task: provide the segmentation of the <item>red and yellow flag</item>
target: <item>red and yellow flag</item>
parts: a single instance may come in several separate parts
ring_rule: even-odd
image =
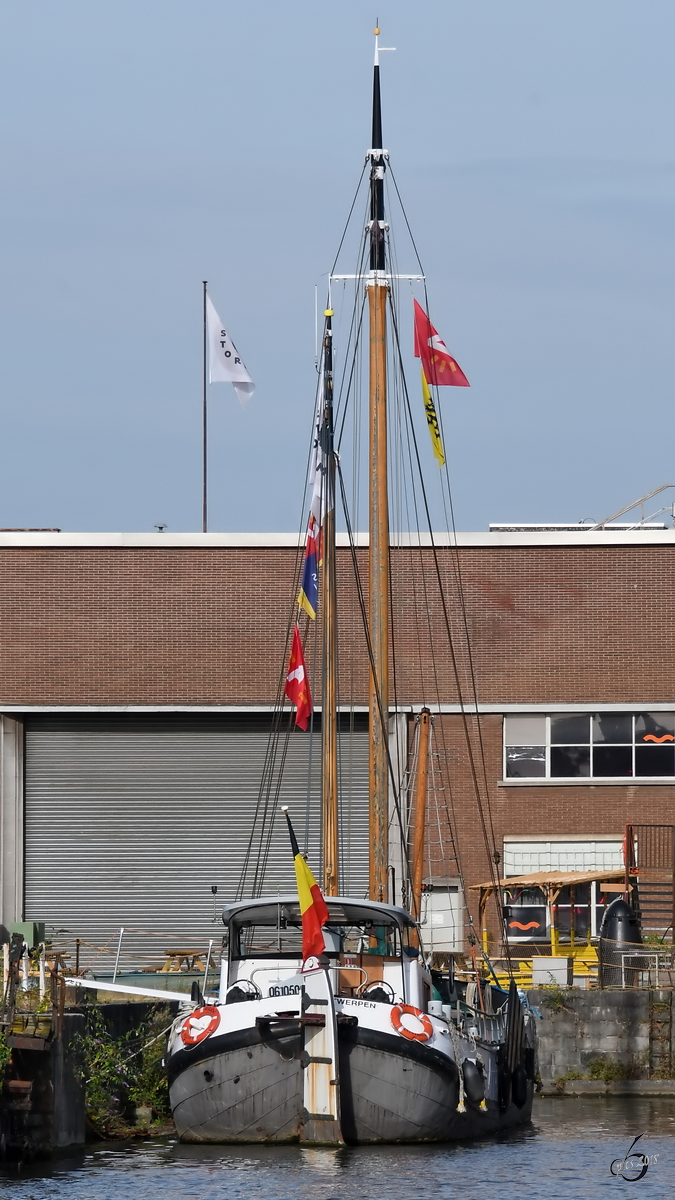
[[[427,314],[415,299],[414,304],[414,356],[421,358],[424,377],[428,385],[443,386],[447,385],[469,387],[469,382],[456,361],[449,353],[444,343],[431,323]]]
[[[294,861],[299,901],[302,920],[302,955],[304,960],[312,956],[318,956],[324,953],[325,946],[322,928],[329,916],[328,910],[323,896],[310,868],[300,852],[287,809],[284,808],[289,830]]]
[[[307,730],[312,712],[312,701],[309,683],[306,673],[302,644],[298,626],[296,622],[294,629],[289,666],[285,687],[285,694],[296,707],[295,723],[303,730]]]

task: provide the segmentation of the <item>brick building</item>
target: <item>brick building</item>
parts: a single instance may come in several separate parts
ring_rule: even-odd
[[[97,940],[124,923],[173,932],[212,928],[214,885],[223,901],[235,894],[257,804],[292,802],[301,827],[307,811],[310,854],[317,853],[318,740],[297,732],[284,741],[287,767],[281,792],[261,790],[299,555],[297,539],[283,535],[107,535],[0,532],[1,920],[43,919],[52,927]],[[489,876],[465,733],[467,728],[482,789],[485,815],[507,875],[542,869],[617,869],[626,821],[672,823],[675,780],[675,529],[595,530],[460,534],[456,548],[439,538],[438,564],[456,655],[451,655],[432,548],[401,541],[392,547],[396,728],[404,731],[424,703],[436,713],[436,743],[443,761],[443,794],[454,810],[459,853],[468,885]],[[340,699],[343,712],[342,795],[346,847],[344,890],[363,890],[367,855],[367,662],[350,553],[343,544],[338,549],[340,616]],[[290,881],[285,841],[268,849],[272,889]],[[319,690],[315,651],[310,640],[307,664]],[[364,547],[357,552],[367,585]],[[482,740],[477,738],[476,696]]]

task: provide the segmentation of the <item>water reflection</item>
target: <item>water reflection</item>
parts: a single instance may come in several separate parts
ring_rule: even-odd
[[[64,1155],[54,1161],[0,1174],[0,1197],[15,1200],[209,1200],[371,1200],[513,1200],[639,1196],[643,1200],[675,1194],[675,1100],[656,1098],[537,1099],[532,1124],[512,1133],[461,1146],[340,1148],[185,1146],[170,1138],[89,1146],[85,1153]],[[626,1155],[632,1140],[641,1132],[644,1153],[658,1156],[643,1179],[634,1185],[610,1174],[609,1163]]]

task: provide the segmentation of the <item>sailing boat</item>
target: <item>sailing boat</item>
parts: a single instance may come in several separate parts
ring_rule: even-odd
[[[326,907],[322,953],[303,956],[301,902],[296,894],[241,900],[224,910],[225,934],[219,997],[208,1004],[197,994],[188,1013],[183,1007],[170,1034],[166,1061],[174,1121],[180,1140],[194,1142],[298,1142],[309,1144],[419,1142],[474,1138],[530,1120],[534,1075],[534,1036],[532,1015],[523,1008],[513,981],[497,1012],[482,999],[490,987],[477,979],[478,1008],[467,1004],[467,992],[440,971],[433,975],[420,945],[421,855],[416,847],[411,912],[389,901],[388,804],[390,768],[387,739],[389,704],[389,533],[387,467],[387,308],[391,285],[386,260],[384,185],[387,156],[383,148],[378,47],[376,30],[370,173],[369,269],[363,276],[368,298],[370,343],[370,580],[367,636],[370,665],[370,866],[368,899],[339,896],[336,622],[332,311],[329,304],[325,318],[319,434],[324,456],[326,501],[323,505],[322,881]],[[434,987],[442,1000],[430,1003]]]

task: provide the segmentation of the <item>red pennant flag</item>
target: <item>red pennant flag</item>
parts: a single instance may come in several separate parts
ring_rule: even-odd
[[[427,384],[439,386],[447,385],[469,387],[469,382],[456,361],[448,352],[446,346],[431,323],[429,317],[415,299],[414,304],[414,355],[421,358],[423,369]]]
[[[296,707],[295,723],[303,730],[307,730],[312,710],[312,704],[310,688],[306,673],[302,644],[299,629],[296,622],[294,629],[289,666],[289,671],[286,678],[285,691],[286,695]]]

